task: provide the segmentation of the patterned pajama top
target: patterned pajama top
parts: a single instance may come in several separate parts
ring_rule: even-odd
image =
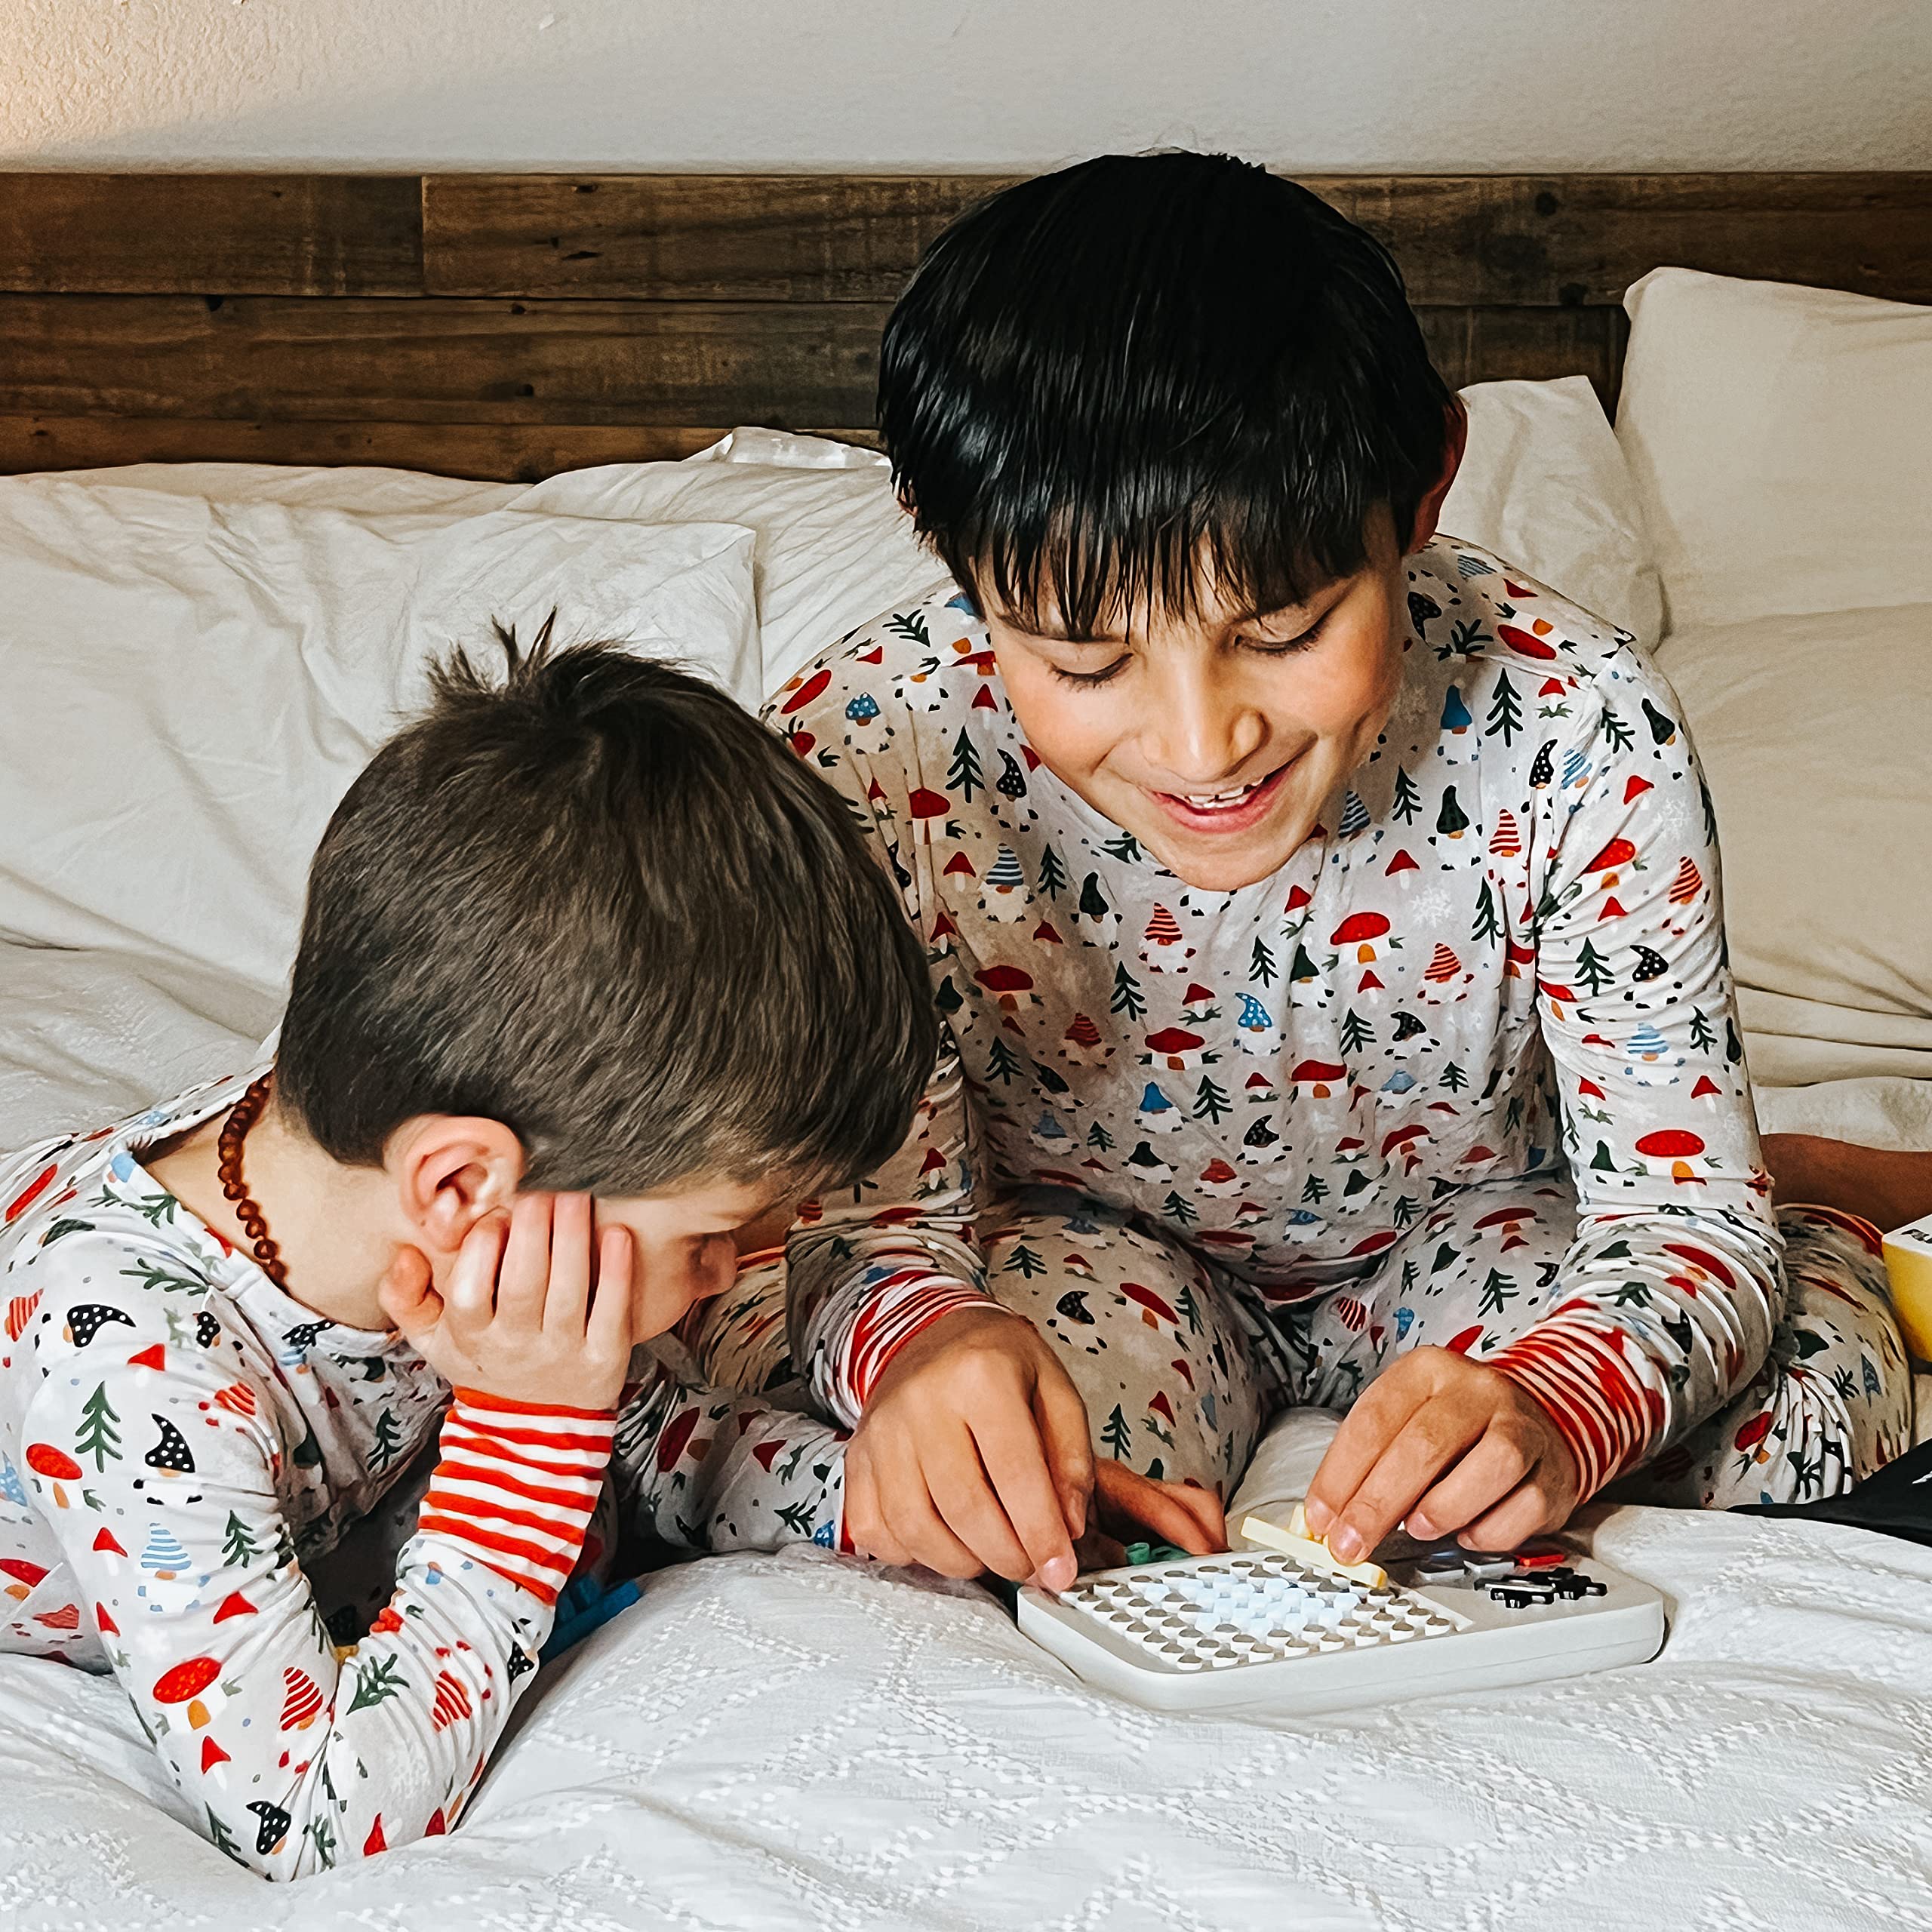
[[[836,1541],[843,1470],[835,1430],[680,1378],[675,1343],[648,1345],[617,1412],[523,1404],[448,1386],[397,1332],[354,1331],[306,1309],[166,1192],[140,1164],[140,1152],[231,1109],[254,1075],[245,1073],[90,1136],[49,1142],[0,1164],[0,1645],[115,1672],[204,1832],[232,1857],[271,1877],[294,1877],[450,1828],[475,1786],[552,1630],[560,1592],[580,1561],[595,1567],[620,1532],[684,1548],[769,1547],[789,1538]],[[404,1470],[433,1441],[435,1463],[419,1510]],[[357,1567],[343,1620],[317,1591]],[[364,1582],[374,1583],[374,1623],[358,1614]]]
[[[1579,1226],[1546,1317],[1488,1361],[1536,1394],[1575,1451],[1586,1496],[1707,1417],[1758,1367],[1782,1301],[1779,1250],[1734,1019],[1709,798],[1669,688],[1631,639],[1472,546],[1441,538],[1409,561],[1404,684],[1378,744],[1279,874],[1233,893],[1189,887],[1060,782],[1029,746],[969,599],[896,614],[862,629],[777,696],[771,720],[851,804],[925,942],[948,1038],[912,1135],[894,1162],[850,1198],[815,1203],[789,1244],[793,1352],[829,1412],[853,1421],[891,1352],[943,1311],[982,1294],[975,1220],[992,1198],[1032,1185],[1070,1188],[1128,1211],[1225,1269],[1254,1318],[1359,1281],[1434,1200],[1475,1183],[1568,1173],[1579,1198]]]

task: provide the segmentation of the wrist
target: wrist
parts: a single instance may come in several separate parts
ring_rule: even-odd
[[[1011,1312],[983,1291],[957,1278],[906,1270],[877,1284],[871,1304],[857,1317],[846,1352],[846,1385],[855,1414],[863,1412],[888,1368],[901,1358],[909,1346],[942,1323],[953,1329],[952,1318],[968,1313],[1007,1316]]]
[[[1509,1378],[1542,1409],[1571,1460],[1579,1506],[1617,1476],[1641,1460],[1658,1430],[1647,1399],[1611,1338],[1586,1327],[1549,1322],[1539,1325],[1489,1359],[1487,1364]]]

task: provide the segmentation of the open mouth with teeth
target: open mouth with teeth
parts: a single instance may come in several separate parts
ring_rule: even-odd
[[[1251,783],[1211,792],[1171,792],[1155,791],[1152,795],[1172,817],[1192,830],[1232,831],[1244,829],[1260,820],[1279,792],[1283,779],[1295,761],[1291,761]]]

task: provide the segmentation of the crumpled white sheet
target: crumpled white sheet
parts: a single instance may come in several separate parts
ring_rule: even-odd
[[[0,1923],[22,1932],[299,1926],[308,1932],[515,1928],[967,1928],[1164,1932],[1553,1927],[1568,1931],[1851,1932],[1932,1924],[1932,1552],[1855,1530],[1624,1509],[1600,1523],[1595,1549],[1674,1600],[1670,1641],[1653,1665],[1547,1685],[1272,1724],[1155,1716],[1084,1688],[975,1589],[930,1588],[817,1552],[705,1560],[650,1579],[643,1600],[547,1674],[458,1832],[280,1889],[233,1868],[191,1830],[115,1687],[46,1662],[0,1657]]]

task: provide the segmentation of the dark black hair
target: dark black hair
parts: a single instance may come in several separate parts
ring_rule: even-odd
[[[549,624],[529,651],[500,629],[506,671],[494,680],[459,650],[437,669],[430,710],[380,749],[336,810],[315,855],[277,1065],[277,1103],[334,1159],[377,1164],[396,1127],[426,1112],[481,1115],[509,1125],[524,1146],[528,1186],[632,1197],[703,1177],[829,1185],[872,1171],[897,1150],[934,1063],[937,1036],[922,949],[841,800],[759,722],[697,677],[605,645],[550,649]]]
[[[1250,612],[1272,612],[1363,567],[1371,512],[1386,503],[1402,543],[1445,455],[1450,392],[1431,361],[1395,261],[1383,245],[1306,188],[1228,156],[1172,152],[1102,157],[1005,189],[959,217],[931,246],[891,315],[883,338],[879,420],[903,500],[961,586],[1032,624],[1050,605],[1073,637],[1145,608],[1187,616],[1209,584]]]

